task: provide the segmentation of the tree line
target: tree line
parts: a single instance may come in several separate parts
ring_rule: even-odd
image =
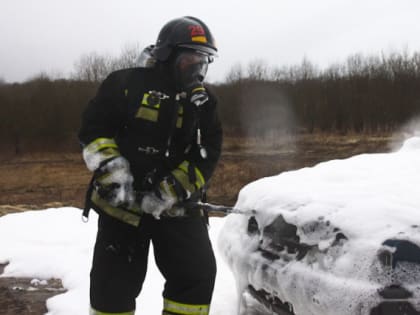
[[[300,65],[269,68],[263,61],[255,61],[245,68],[238,65],[232,68],[225,83],[217,87],[222,103],[221,109],[225,117],[231,120],[226,127],[236,134],[246,134],[250,131],[258,136],[271,133],[274,128],[278,132],[294,133],[301,132],[311,133],[318,132],[340,133],[389,134],[399,130],[408,122],[420,115],[420,52],[412,53],[403,52],[377,56],[351,55],[344,63],[332,65],[322,71],[305,58]]]
[[[420,53],[410,53],[405,52],[368,56],[358,54],[348,57],[345,62],[320,69],[305,58],[300,65],[277,67],[270,66],[260,60],[249,63],[246,67],[238,64],[232,67],[224,82],[210,86],[219,98],[219,110],[225,132],[229,136],[270,137],[274,139],[280,135],[287,134],[323,132],[344,134],[351,133],[376,134],[387,134],[397,131],[420,112]],[[138,48],[128,47],[118,58],[106,57],[94,53],[81,57],[75,66],[75,72],[71,79],[53,79],[45,75],[40,75],[25,82],[12,84],[1,81],[0,88],[0,140],[5,151],[17,154],[38,150],[66,150],[73,151],[79,149],[76,135],[79,128],[81,114],[89,99],[93,97],[100,82],[112,70],[134,66],[139,52]]]

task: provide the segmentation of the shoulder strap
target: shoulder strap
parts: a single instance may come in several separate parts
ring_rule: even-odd
[[[86,192],[85,198],[84,207],[82,214],[82,220],[86,222],[88,221],[88,218],[90,210],[92,206],[91,200],[91,196],[94,188],[93,181],[94,183],[94,176],[92,176],[91,180],[90,180],[88,188]]]
[[[165,157],[169,157],[170,153],[170,148],[172,140],[173,135],[175,131],[178,117],[178,111],[180,107],[180,98],[181,98],[180,94],[176,94],[175,99],[174,107],[173,107],[171,115],[171,121],[170,126],[168,130],[167,142],[166,146]]]

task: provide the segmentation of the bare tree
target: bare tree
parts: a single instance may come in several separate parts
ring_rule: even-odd
[[[129,44],[125,45],[121,52],[119,57],[115,58],[112,63],[112,70],[122,69],[125,68],[129,68],[137,66],[137,61],[142,50],[139,43],[135,43],[133,44]]]
[[[264,60],[258,59],[249,63],[247,71],[248,77],[249,79],[254,80],[268,80],[269,78],[269,73],[267,64]]]
[[[227,83],[231,83],[241,81],[244,77],[242,66],[240,63],[236,63],[230,70],[227,75],[225,80],[226,80]]]
[[[83,55],[74,65],[75,70],[74,77],[75,79],[92,82],[99,82],[106,78],[107,75],[113,71],[121,69],[134,67],[137,66],[137,61],[141,51],[139,43],[125,45],[118,57],[113,57],[109,55],[101,55],[95,52]]]
[[[274,67],[272,71],[271,70],[270,79],[273,81],[280,82],[284,82],[289,80],[289,69],[287,66],[283,66],[281,67]]]
[[[99,82],[106,78],[106,76],[110,73],[112,66],[112,61],[111,57],[107,56],[101,55],[95,52],[83,55],[75,64],[75,78],[81,80],[91,82]]]
[[[315,79],[318,75],[319,72],[317,68],[305,57],[304,57],[298,71],[297,76],[300,80],[304,80]]]

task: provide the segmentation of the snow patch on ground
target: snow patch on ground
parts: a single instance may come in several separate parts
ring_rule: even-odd
[[[67,292],[55,296],[47,300],[48,315],[62,315],[87,314],[89,309],[89,274],[96,234],[97,215],[91,211],[88,224],[84,224],[81,220],[81,209],[67,207],[65,208],[54,208],[6,215],[0,218],[0,263],[9,263],[1,277],[31,277],[34,286],[45,282],[45,279],[60,278]],[[220,256],[216,246],[214,246],[218,267],[218,272],[210,315],[236,314],[237,301],[234,278],[231,272]],[[160,315],[162,308],[162,293],[164,281],[154,263],[153,255],[149,255],[149,268],[143,290],[137,301],[138,314]],[[221,218],[210,218],[210,236],[214,245],[221,227],[225,219]]]

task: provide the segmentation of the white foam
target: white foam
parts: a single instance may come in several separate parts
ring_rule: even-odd
[[[349,315],[362,311],[362,315],[379,300],[377,290],[396,281],[383,272],[377,258],[378,251],[385,246],[381,244],[387,239],[396,238],[410,241],[420,246],[420,229],[414,225],[420,225],[420,188],[418,181],[420,170],[420,138],[413,138],[406,141],[400,151],[386,154],[363,154],[344,160],[337,160],[321,163],[316,166],[261,179],[248,185],[242,189],[235,207],[246,210],[257,210],[256,219],[260,227],[268,224],[281,214],[288,223],[298,226],[297,233],[301,242],[314,246],[315,250],[301,261],[286,263],[280,259],[269,263],[256,250],[261,244],[259,237],[247,234],[248,219],[240,216],[229,217],[222,231],[220,246],[235,273],[240,294],[248,283],[252,283],[256,288],[275,293],[281,300],[293,303],[296,314]],[[413,291],[415,304],[420,309],[420,274],[418,268],[412,264],[405,266],[406,284]],[[348,238],[344,246],[332,246],[337,230]]]

